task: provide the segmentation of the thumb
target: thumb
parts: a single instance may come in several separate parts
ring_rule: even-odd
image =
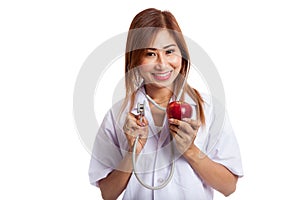
[[[137,119],[137,123],[139,126],[143,126],[143,127],[148,125],[148,121],[145,116],[142,116],[138,115],[136,119]]]

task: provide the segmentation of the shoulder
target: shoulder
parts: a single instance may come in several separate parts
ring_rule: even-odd
[[[217,98],[210,94],[204,93],[200,93],[200,95],[203,101],[203,106],[206,124],[209,125],[217,121],[223,121],[225,116],[226,111],[225,106],[225,102]],[[187,100],[188,99],[191,99],[194,104],[196,105],[192,98],[188,96]]]
[[[108,111],[106,115],[106,120],[112,120],[115,124],[118,121],[122,121],[124,113],[127,113],[129,108],[129,104],[124,103],[125,99],[123,99],[114,103]]]
[[[203,101],[203,107],[205,112],[209,112],[208,111],[213,109],[213,103],[212,98],[209,94],[205,93],[201,93],[200,95]],[[190,104],[196,106],[197,106],[197,103],[193,100],[191,96],[187,94],[185,97],[185,101]]]

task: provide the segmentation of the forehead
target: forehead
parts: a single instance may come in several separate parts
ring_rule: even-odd
[[[167,46],[173,44],[177,45],[172,35],[166,30],[162,30],[157,33],[157,34],[154,38],[152,42],[151,44],[150,42],[150,48],[161,49],[162,49]]]

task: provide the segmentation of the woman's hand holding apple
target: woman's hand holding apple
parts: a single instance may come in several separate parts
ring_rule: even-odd
[[[169,128],[170,132],[175,140],[177,149],[180,153],[184,155],[187,150],[193,146],[200,124],[198,121],[194,120],[191,119],[192,113],[192,108],[188,103],[176,101],[170,103],[167,108],[167,112],[169,120]]]

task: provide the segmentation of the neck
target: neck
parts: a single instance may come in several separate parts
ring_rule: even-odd
[[[159,88],[149,84],[150,85],[145,85],[145,89],[147,94],[156,102],[158,103],[162,103],[167,101],[171,98],[173,94],[173,90],[171,88],[167,87],[163,87]]]

